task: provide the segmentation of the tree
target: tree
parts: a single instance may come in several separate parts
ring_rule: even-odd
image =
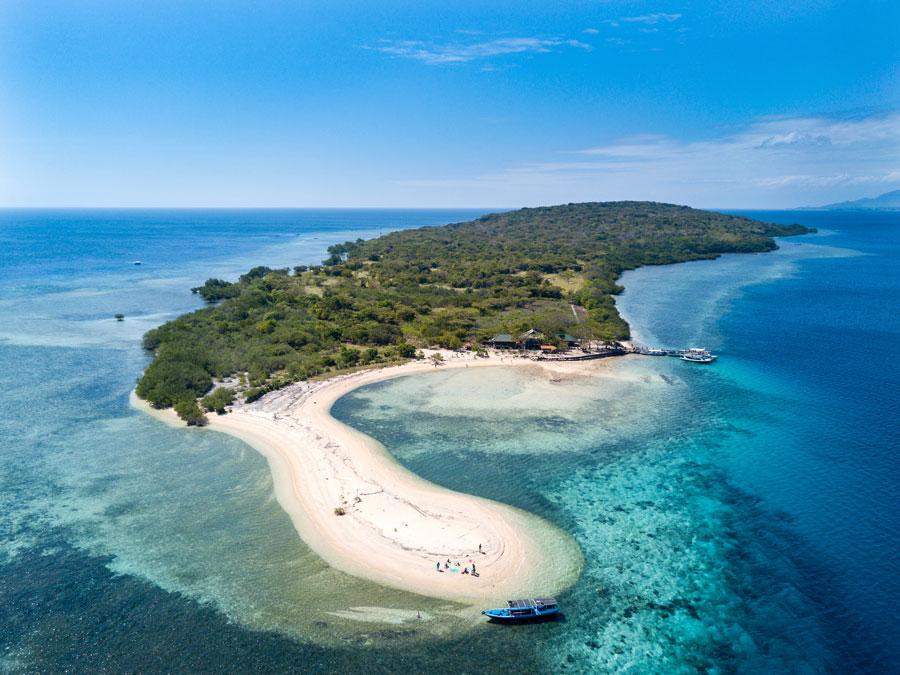
[[[359,361],[361,365],[366,365],[377,360],[379,356],[378,349],[374,348],[367,348],[362,354]]]
[[[198,293],[209,303],[214,303],[225,299],[237,297],[241,292],[243,287],[238,284],[233,284],[221,279],[211,278],[205,282],[203,286],[195,287],[191,289],[194,294]]]
[[[437,367],[443,363],[444,359],[443,355],[439,352],[435,352],[430,355],[429,358],[432,362],[435,367]]]
[[[260,266],[253,268],[245,274],[240,276],[240,282],[249,282],[255,279],[263,279],[270,273],[275,271],[265,266]]]
[[[348,348],[345,347],[340,350],[339,358],[342,363],[348,366],[356,365],[360,359],[361,355],[360,351],[356,349]]]
[[[603,330],[600,330],[597,334],[598,339],[605,345],[609,345],[614,343],[616,339],[616,335],[611,331],[607,329]]]

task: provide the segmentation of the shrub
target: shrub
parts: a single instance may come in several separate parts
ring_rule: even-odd
[[[252,403],[262,397],[266,393],[268,393],[268,389],[263,387],[252,387],[246,391],[245,401],[248,403]]]
[[[174,408],[179,417],[187,422],[188,426],[202,426],[207,424],[207,419],[195,400],[191,399],[183,399],[175,403]]]
[[[201,399],[200,404],[206,411],[214,411],[220,414],[224,414],[226,406],[232,404],[235,398],[235,394],[233,390],[225,387],[217,389],[210,394],[206,395]]]

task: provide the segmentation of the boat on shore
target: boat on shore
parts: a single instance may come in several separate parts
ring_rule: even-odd
[[[559,614],[559,607],[555,598],[536,598],[532,599],[509,600],[505,608],[485,610],[481,613],[494,621],[507,623],[534,620]]]

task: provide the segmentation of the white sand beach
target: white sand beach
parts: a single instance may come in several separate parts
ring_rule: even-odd
[[[581,550],[571,536],[542,518],[496,502],[442,488],[406,471],[377,441],[337,421],[329,413],[333,402],[351,390],[377,381],[436,370],[435,366],[427,360],[346,375],[315,383],[298,383],[221,416],[211,415],[209,429],[228,433],[248,443],[267,458],[273,475],[276,496],[305,542],[330,565],[347,573],[410,592],[480,606],[519,596],[555,594],[575,582],[583,565]],[[514,367],[531,369],[535,376],[556,380],[574,377],[603,377],[610,369],[610,360],[574,362],[537,362],[509,356],[486,359],[446,352],[440,369],[471,367]],[[136,406],[168,421],[178,421],[172,411],[155,411],[132,395]],[[464,568],[471,572],[474,564],[478,576],[462,574]],[[335,515],[336,508],[343,508],[345,515]]]

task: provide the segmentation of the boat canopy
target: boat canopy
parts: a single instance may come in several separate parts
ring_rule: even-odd
[[[520,599],[518,600],[508,600],[507,603],[508,608],[512,609],[529,608],[534,607],[534,603],[529,599]]]
[[[556,599],[551,597],[546,598],[535,598],[534,602],[539,606],[543,606],[556,605],[558,604]]]

